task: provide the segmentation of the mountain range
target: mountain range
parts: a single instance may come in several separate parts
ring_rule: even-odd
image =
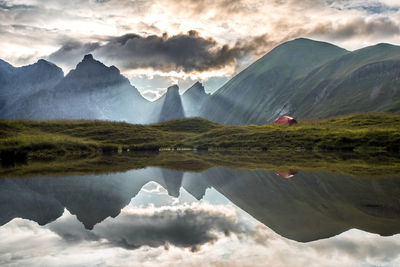
[[[139,92],[120,72],[115,66],[108,67],[94,59],[92,55],[86,55],[78,65],[65,76],[60,68],[44,59],[34,64],[17,68],[0,59],[0,117],[8,119],[24,118],[33,119],[90,119],[119,120],[135,123],[151,123],[186,117],[201,117],[219,123],[236,125],[259,124],[269,123],[281,115],[289,115],[299,119],[328,117],[359,112],[378,111],[400,113],[400,47],[388,44],[380,44],[353,51],[349,51],[328,43],[301,38],[281,44],[239,73],[211,95],[207,94],[202,84],[197,82],[180,96],[177,85],[169,87],[166,94],[154,102],[146,100]]]
[[[0,117],[7,119],[17,119],[21,118],[30,119],[94,119],[120,121],[126,121],[132,123],[152,123],[185,117],[184,106],[189,109],[188,113],[198,117],[200,108],[195,106],[201,103],[192,100],[200,94],[204,97],[208,96],[201,84],[197,83],[191,89],[187,90],[181,100],[178,85],[169,87],[166,94],[154,102],[147,101],[139,92],[120,72],[115,66],[108,67],[96,60],[90,54],[85,56],[79,64],[64,77],[62,70],[54,64],[42,59],[32,65],[16,68],[4,61],[0,61]]]

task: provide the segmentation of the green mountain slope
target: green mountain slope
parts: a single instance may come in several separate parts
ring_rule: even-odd
[[[277,98],[284,96],[284,92],[288,90],[293,82],[305,76],[313,69],[327,62],[332,59],[347,54],[346,50],[330,44],[302,38],[287,42],[277,47],[243,71],[237,75],[228,82],[207,100],[202,109],[202,116],[206,118],[221,123],[234,124],[262,123],[270,120],[275,117],[275,113],[281,113],[277,108],[278,107],[285,111],[285,99],[280,99],[279,104],[275,103]]]
[[[296,86],[296,91],[291,100],[293,107],[293,115],[303,118],[315,117],[314,118],[353,113],[356,112],[377,111],[400,112],[400,47],[387,44],[379,44],[373,46],[354,51],[330,62],[315,70],[299,83]]]
[[[309,118],[323,118],[331,116],[372,111],[400,112],[400,47],[387,44],[380,44],[350,52],[332,45],[307,39],[296,39],[279,46],[230,80],[208,99],[202,110],[202,116],[213,121],[226,124],[261,124],[270,122],[282,115],[290,115],[300,119]]]

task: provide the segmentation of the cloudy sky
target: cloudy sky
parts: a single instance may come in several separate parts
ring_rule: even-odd
[[[299,37],[305,37],[330,42],[351,50],[382,42],[400,44],[400,0],[195,0],[74,0],[66,1],[44,0],[0,0],[0,58],[16,66],[24,65],[36,62],[40,58],[45,58],[59,65],[66,73],[80,61],[84,54],[91,53],[98,59],[107,65],[116,65],[142,93],[160,95],[171,83],[179,83],[182,91],[199,79],[204,83],[207,91],[214,91],[230,77],[269,51],[279,43]]]

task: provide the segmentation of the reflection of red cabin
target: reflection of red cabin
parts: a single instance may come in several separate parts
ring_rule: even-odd
[[[297,122],[294,118],[287,116],[283,116],[279,118],[274,121],[275,124],[283,124],[292,125],[297,124]]]
[[[283,178],[290,178],[294,176],[296,173],[297,175],[297,171],[292,170],[288,170],[286,171],[275,171],[275,173],[279,176]]]

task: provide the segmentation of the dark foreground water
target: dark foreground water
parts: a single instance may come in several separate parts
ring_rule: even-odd
[[[211,168],[199,173],[178,171],[153,167],[112,174],[59,177],[9,178],[0,179],[0,265],[21,266],[196,266],[400,266],[400,178],[382,178],[349,177],[337,174],[310,172],[247,170],[236,170],[218,167]]]

